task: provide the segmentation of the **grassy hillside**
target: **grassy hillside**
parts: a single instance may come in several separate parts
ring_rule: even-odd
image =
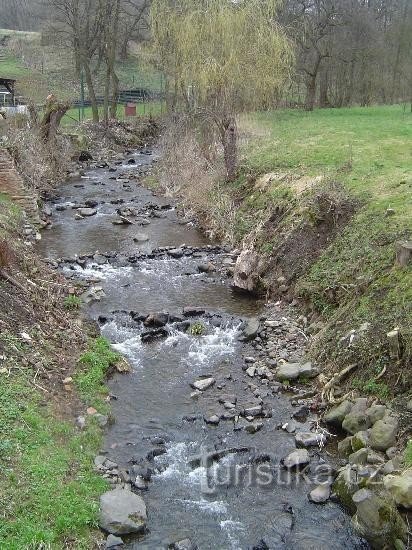
[[[284,216],[283,226],[297,224],[309,213],[313,194],[323,185],[342,184],[345,193],[357,201],[357,213],[332,242],[326,245],[317,260],[307,266],[296,282],[295,290],[328,323],[318,337],[317,352],[327,364],[351,360],[363,362],[365,367],[358,376],[358,383],[375,391],[374,381],[377,374],[387,365],[388,374],[379,381],[377,391],[385,391],[384,384],[408,391],[411,383],[410,371],[399,372],[388,357],[386,333],[400,326],[404,348],[401,364],[410,364],[412,356],[412,265],[400,267],[394,265],[396,241],[412,238],[412,114],[401,106],[381,107],[318,110],[311,113],[299,111],[282,111],[257,114],[243,118],[242,125],[244,134],[242,175],[236,183],[234,192],[245,186],[248,190],[238,214],[239,231],[247,232],[267,209],[267,203],[278,204],[281,196],[290,208]],[[272,233],[267,225],[259,244],[269,257],[278,248],[280,235],[285,236],[280,223]],[[339,338],[364,323],[371,323],[365,335],[350,348],[339,344]],[[272,181],[264,189],[251,191],[249,182],[268,172],[272,173]],[[302,235],[302,251],[306,236]]]
[[[60,48],[55,45],[51,46],[42,45],[40,33],[29,33],[0,29],[0,39],[5,43],[0,52],[0,75],[17,79],[17,93],[36,102],[43,102],[48,93],[53,93],[64,99],[71,100],[80,98],[80,82],[74,71],[74,66],[71,52],[65,48]],[[117,62],[117,71],[121,89],[144,88],[155,92],[161,89],[160,75],[142,64],[137,56],[131,56],[128,60]],[[96,77],[96,95],[103,95],[104,67]]]

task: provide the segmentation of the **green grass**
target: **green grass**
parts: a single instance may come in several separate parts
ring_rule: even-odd
[[[151,115],[154,116],[159,115],[162,111],[162,103],[159,101],[146,101],[148,102],[136,103],[136,110],[137,116],[147,116]],[[82,114],[80,108],[73,108],[68,111],[62,120],[62,126],[68,126],[73,125],[79,122],[82,118]],[[117,109],[117,118],[120,120],[125,120],[125,109],[124,105],[119,105]],[[91,107],[84,107],[84,120],[92,120],[92,111]],[[99,106],[99,116],[102,118],[103,108]]]
[[[394,265],[396,241],[412,238],[412,116],[409,107],[396,106],[315,110],[310,113],[298,110],[286,110],[251,114],[242,118],[241,127],[247,139],[242,148],[242,173],[229,191],[236,197],[241,197],[240,215],[236,219],[238,238],[243,238],[263,215],[270,201],[279,203],[282,197],[272,198],[273,192],[304,176],[309,179],[321,176],[325,182],[336,181],[342,183],[347,194],[355,198],[361,206],[355,216],[343,231],[323,252],[319,259],[309,266],[297,283],[298,292],[334,325],[327,335],[329,342],[321,341],[318,348],[331,360],[339,361],[337,341],[340,335],[364,322],[371,322],[374,341],[368,340],[356,346],[353,355],[367,357],[381,368],[385,363],[385,334],[398,325],[401,329],[405,349],[404,362],[412,357],[412,336],[410,325],[412,314],[412,270],[410,265],[401,268]],[[271,172],[285,176],[287,180],[272,184],[264,191],[251,191],[250,180],[259,175]],[[312,192],[305,190],[297,204],[286,195],[284,210],[291,209],[290,223],[294,223],[303,217],[298,205]],[[269,254],[278,245],[279,231],[273,235],[274,240],[262,243],[262,250]]]
[[[352,386],[357,389],[361,390],[361,392],[366,394],[371,395],[378,397],[383,400],[387,399],[390,394],[387,384],[380,382],[376,382],[374,379],[370,378],[365,381],[358,378],[353,378],[352,382]]]
[[[0,474],[2,481],[0,488],[0,547],[9,550],[31,548],[90,548],[95,546],[98,511],[98,498],[107,488],[106,481],[93,471],[93,460],[102,444],[101,429],[91,420],[82,432],[71,423],[57,417],[58,403],[54,403],[32,384],[34,373],[26,369],[13,370],[10,375],[4,372],[0,374]],[[104,375],[109,365],[117,356],[103,338],[99,338],[91,343],[88,351],[82,356],[79,367],[81,372],[76,379],[81,395],[87,398],[88,403],[101,403],[104,390]]]
[[[79,362],[81,369],[79,373],[75,376],[75,383],[79,393],[84,402],[94,407],[102,412],[107,410],[107,406],[104,400],[104,396],[108,394],[104,383],[110,367],[114,365],[120,359],[120,355],[113,351],[108,341],[104,337],[99,337],[92,342],[88,351],[80,357]]]
[[[78,296],[74,295],[70,295],[65,298],[64,303],[64,307],[69,310],[74,310],[79,309],[82,303],[81,299]]]
[[[29,70],[24,67],[19,59],[11,54],[6,54],[0,61],[0,72],[2,77],[9,78],[13,78],[17,79],[26,76]]]

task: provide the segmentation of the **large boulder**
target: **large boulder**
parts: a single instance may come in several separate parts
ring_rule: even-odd
[[[350,412],[352,408],[353,404],[351,401],[345,400],[344,401],[335,407],[334,407],[327,412],[324,417],[324,421],[329,425],[333,426],[336,428],[342,428],[342,423],[345,418]]]
[[[103,494],[100,499],[100,516],[99,525],[105,531],[114,535],[119,535],[142,532],[145,529],[147,517],[146,506],[142,498],[128,490],[120,489],[114,489]]]
[[[361,489],[353,495],[353,501],[356,507],[356,513],[352,519],[353,524],[358,533],[370,543],[371,547],[375,549],[390,548],[396,548],[400,541],[406,542],[408,532],[407,527],[392,500],[384,495],[378,495],[367,489]]]
[[[384,486],[392,496],[397,504],[404,507],[408,509],[412,509],[412,470],[406,470],[400,475],[388,475],[384,477]]]
[[[261,270],[261,259],[258,253],[252,249],[244,249],[237,259],[234,271],[233,282],[233,289],[241,291],[245,291],[255,293],[258,289]]]
[[[380,451],[385,451],[396,444],[396,437],[398,429],[398,422],[395,417],[387,415],[382,419],[377,421],[373,426],[370,432],[369,443],[372,449]]]
[[[342,428],[347,432],[353,435],[358,432],[367,430],[371,426],[371,422],[368,416],[362,411],[357,412],[352,410],[345,418],[342,423]]]

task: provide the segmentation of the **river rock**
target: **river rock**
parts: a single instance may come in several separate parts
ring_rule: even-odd
[[[176,249],[172,249],[168,251],[168,255],[169,255],[173,258],[178,259],[182,258],[184,254],[184,250],[180,248]]]
[[[138,233],[133,237],[133,241],[136,242],[146,242],[149,240],[149,236],[147,234],[143,233]]]
[[[148,315],[144,321],[144,325],[148,327],[152,326],[157,327],[163,327],[168,323],[169,319],[169,313],[165,312],[158,312],[156,313],[152,313]]]
[[[258,405],[250,407],[244,409],[244,414],[246,417],[249,416],[258,416],[262,414],[262,407],[261,405]]]
[[[260,323],[258,319],[256,318],[250,318],[244,325],[242,329],[242,335],[241,340],[245,342],[247,342],[255,339],[258,333],[260,327]]]
[[[165,328],[161,327],[159,328],[155,328],[155,329],[144,332],[141,335],[141,340],[143,343],[147,343],[156,340],[160,338],[165,338],[170,335],[169,334],[169,333]]]
[[[132,484],[136,489],[144,491],[148,489],[148,487],[147,483],[144,478],[140,476],[136,476],[132,483]]]
[[[277,369],[276,373],[276,377],[279,381],[294,380],[298,378],[300,373],[300,363],[284,363]]]
[[[111,549],[116,548],[123,545],[124,544],[122,539],[111,534],[109,534],[109,536],[107,538],[105,548],[107,549]]]
[[[370,432],[369,443],[373,450],[384,451],[390,447],[394,446],[396,442],[396,436],[398,429],[398,422],[396,418],[392,416],[386,415],[382,420],[378,420],[373,426]]]
[[[408,412],[412,412],[412,399],[411,399],[407,402],[406,407],[406,408]]]
[[[325,434],[322,433],[304,432],[302,433],[297,433],[295,436],[295,441],[297,446],[299,447],[322,446],[326,443],[327,437]]]
[[[210,262],[208,263],[199,264],[197,267],[199,273],[211,273],[216,271],[216,267]]]
[[[352,443],[352,437],[354,436],[349,436],[339,442],[338,443],[338,453],[340,457],[347,457],[353,452]]]
[[[253,423],[248,423],[248,424],[244,426],[244,430],[248,433],[250,434],[254,434],[261,430],[263,426],[263,422],[251,422]]]
[[[370,464],[384,464],[385,462],[385,458],[379,453],[369,448],[367,458],[367,463]]]
[[[299,376],[301,376],[305,378],[315,378],[319,373],[318,369],[317,369],[313,366],[312,362],[308,361],[300,365]]]
[[[246,374],[251,377],[253,378],[254,377],[256,372],[256,368],[253,366],[251,366],[246,369]]]
[[[297,410],[292,413],[292,418],[295,419],[300,422],[304,422],[306,421],[308,416],[309,416],[310,410],[308,406],[306,405],[301,405]]]
[[[387,407],[383,405],[381,405],[375,404],[377,405],[373,405],[367,409],[366,409],[365,413],[369,418],[372,426],[375,423],[379,420],[383,419],[387,412]]]
[[[349,464],[340,469],[338,475],[333,484],[333,490],[341,502],[349,511],[353,513],[356,511],[356,507],[353,502],[352,497],[359,489],[359,482],[356,467]]]
[[[346,400],[341,403],[335,407],[328,411],[324,417],[324,421],[329,425],[333,426],[336,428],[342,428],[342,423],[345,418],[350,412],[352,408],[353,404],[351,401]]]
[[[200,391],[204,391],[213,386],[216,382],[216,380],[212,377],[207,378],[201,379],[193,383],[192,386],[193,388]]]
[[[369,542],[373,549],[392,548],[396,548],[396,540],[406,541],[408,530],[403,520],[391,499],[374,493],[370,490],[365,488],[357,491],[353,496],[353,501],[356,507],[356,513],[352,520],[353,525],[358,533]]]
[[[351,441],[352,451],[355,452],[369,445],[369,433],[366,431],[361,431],[359,432],[358,432],[352,436]]]
[[[205,417],[204,420],[207,424],[216,425],[218,425],[220,421],[220,417],[215,414],[209,417]]]
[[[297,468],[308,465],[310,461],[310,458],[307,449],[297,449],[289,454],[288,456],[284,458],[282,462],[285,468],[289,469],[293,468]]]
[[[330,486],[329,484],[323,484],[318,486],[309,493],[308,497],[310,501],[316,504],[319,504],[324,503],[329,499],[331,491]]]
[[[384,486],[387,491],[391,494],[395,501],[397,505],[402,506],[408,509],[412,509],[412,470],[405,470],[401,475],[397,476],[392,475],[388,475],[384,477]]]
[[[114,535],[119,535],[131,533],[137,533],[143,531],[146,525],[147,515],[146,506],[142,498],[128,490],[120,489],[114,489],[103,494],[100,499],[100,517],[99,524],[102,529]]]
[[[342,423],[342,427],[347,433],[354,434],[358,432],[367,430],[371,426],[371,422],[369,418],[365,413],[366,412],[361,412],[353,411],[353,407],[352,410],[345,418]]]
[[[368,449],[366,448],[362,448],[357,451],[349,455],[349,463],[352,464],[366,464],[368,456]]]
[[[94,208],[79,208],[77,212],[83,217],[89,217],[94,216],[97,212],[98,211]]]

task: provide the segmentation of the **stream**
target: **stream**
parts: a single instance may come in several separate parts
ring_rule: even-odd
[[[102,332],[133,366],[131,374],[115,374],[109,382],[114,423],[105,428],[105,455],[132,478],[139,476],[141,488],[133,488],[146,502],[148,513],[147,532],[141,537],[124,538],[124,548],[160,549],[187,538],[200,549],[354,549],[368,546],[353,533],[349,516],[332,499],[321,505],[309,502],[307,494],[313,487],[307,477],[284,471],[279,461],[296,449],[294,435],[278,428],[291,419],[294,408],[289,397],[269,380],[250,376],[246,371],[262,347],[254,342],[241,342],[242,324],[257,317],[291,330],[289,353],[303,354],[303,343],[292,329],[294,325],[280,307],[267,308],[262,302],[233,293],[226,271],[236,260],[230,249],[208,241],[195,227],[180,220],[172,203],[141,186],[137,175],[152,163],[156,155],[140,151],[128,155],[115,166],[88,169],[84,175],[61,185],[58,198],[50,202],[52,226],[43,232],[39,250],[68,276],[78,280],[94,280],[93,286],[86,294],[90,301],[85,307],[91,317],[99,322]],[[142,321],[151,313],[169,312],[165,327],[145,327]],[[327,463],[334,466],[334,457],[316,448],[311,450],[311,468]],[[192,384],[203,377],[214,377],[215,383],[203,392],[194,392]],[[75,219],[78,204],[98,210],[96,214]],[[113,220],[119,221],[118,208],[134,223],[114,226]],[[297,430],[309,431],[311,415],[298,424]],[[199,272],[199,264],[216,265],[216,272]],[[189,323],[202,333],[194,334],[187,330]],[[204,458],[207,452],[216,453],[212,461]]]

